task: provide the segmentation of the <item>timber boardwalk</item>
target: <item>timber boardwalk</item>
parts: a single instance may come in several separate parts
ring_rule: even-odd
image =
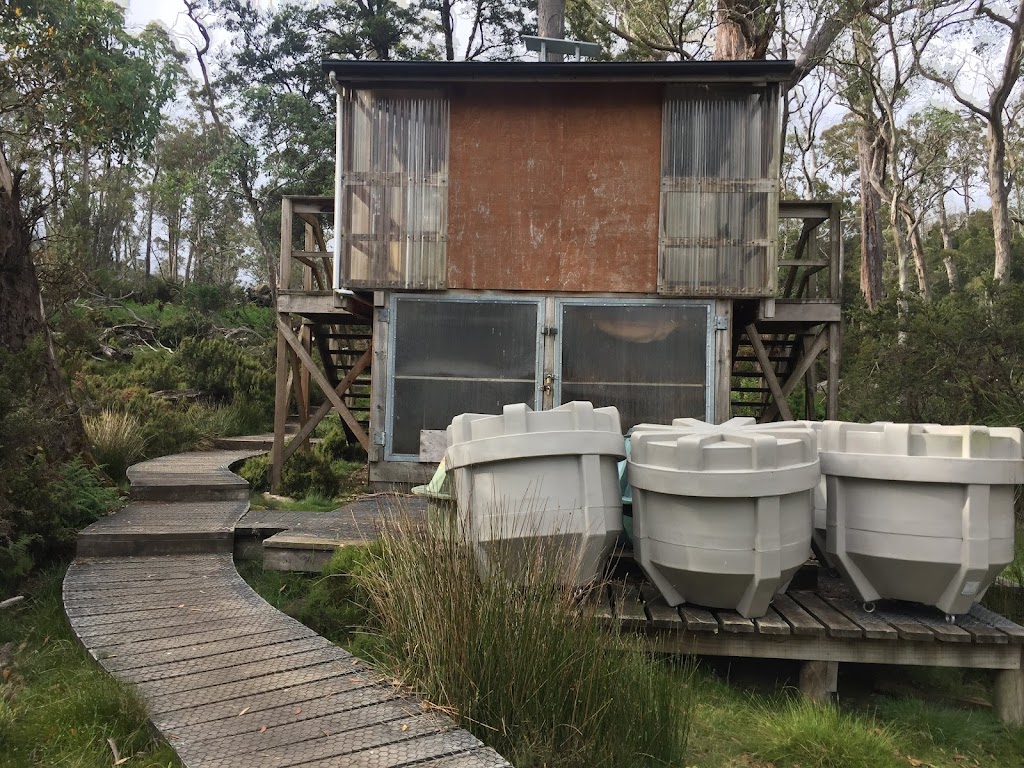
[[[248,485],[229,470],[231,463],[255,454],[251,451],[215,451],[166,457],[137,465],[129,471],[133,501],[127,508],[85,529],[79,538],[79,558],[71,565],[64,582],[64,606],[73,629],[89,653],[110,673],[135,685],[144,697],[152,721],[189,768],[324,766],[459,768],[502,768],[510,764],[474,737],[385,681],[367,665],[266,603],[239,577],[232,560],[234,525],[247,510]]]

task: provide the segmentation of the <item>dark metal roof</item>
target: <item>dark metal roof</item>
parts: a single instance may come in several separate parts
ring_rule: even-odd
[[[325,72],[334,73],[339,84],[352,88],[401,87],[467,82],[577,82],[581,83],[632,82],[681,83],[786,81],[794,71],[794,61],[764,61],[609,62],[474,62],[392,61],[361,61],[325,59],[322,66]]]

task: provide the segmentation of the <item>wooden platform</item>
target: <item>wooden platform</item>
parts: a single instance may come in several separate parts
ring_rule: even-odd
[[[416,765],[426,768],[503,768],[509,764],[466,731],[381,679],[369,666],[266,603],[236,574],[228,535],[247,506],[237,498],[248,489],[227,467],[252,452],[221,451],[170,457],[132,467],[133,497],[165,501],[139,501],[84,531],[80,543],[84,554],[104,552],[104,556],[80,557],[69,568],[64,584],[64,606],[73,630],[89,653],[110,673],[134,684],[143,695],[155,726],[171,743],[186,766],[208,768],[249,768],[297,766],[357,766],[364,768]],[[132,557],[142,541],[167,553]],[[208,538],[214,551],[196,552],[196,542]],[[181,495],[195,500],[186,503],[175,499]]]
[[[235,528],[236,557],[243,559],[262,559],[264,569],[286,571],[319,572],[331,558],[338,547],[346,545],[363,545],[377,538],[382,520],[397,517],[419,520],[426,519],[426,502],[425,498],[404,494],[383,493],[364,497],[329,512],[307,512],[260,510],[249,511],[239,520]]]
[[[896,602],[880,602],[873,613],[867,613],[840,580],[821,576],[816,590],[796,590],[775,598],[766,617],[747,620],[734,611],[702,608],[690,605],[671,608],[650,584],[630,581],[614,585],[606,592],[607,602],[598,606],[599,618],[620,630],[644,634],[651,648],[659,652],[794,660],[805,662],[801,674],[801,690],[815,700],[835,692],[839,662],[993,669],[996,673],[996,710],[1003,721],[1024,726],[1024,671],[1022,667],[1024,628],[980,606],[951,625],[937,609]]]

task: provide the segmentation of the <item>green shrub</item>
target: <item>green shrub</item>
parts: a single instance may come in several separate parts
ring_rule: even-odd
[[[315,450],[324,457],[333,460],[343,460],[353,462],[366,462],[366,452],[358,442],[351,442],[338,417],[333,413],[318,425],[317,433],[319,440]]]
[[[281,494],[298,498],[313,494],[317,494],[333,498],[337,496],[341,487],[341,479],[335,472],[331,462],[314,451],[296,451],[283,466],[282,473]]]
[[[116,480],[124,479],[127,468],[138,461],[144,455],[145,443],[141,433],[138,419],[132,413],[104,410],[97,415],[84,417],[83,422],[92,450],[93,457],[109,476]]]
[[[202,421],[191,407],[181,408],[165,401],[161,401],[150,397],[139,415],[142,426],[141,433],[146,445],[145,455],[150,458],[195,450],[203,447],[209,438]]]
[[[989,297],[979,298],[963,293],[945,296],[932,302],[909,301],[902,315],[894,298],[871,312],[862,309],[852,312],[846,326],[842,377],[841,418],[857,421],[929,422],[947,424],[983,424],[993,426],[1021,426],[1024,418],[1024,286],[1016,285],[1003,287]]]
[[[160,324],[155,333],[158,340],[165,346],[176,349],[187,339],[200,338],[204,337],[208,334],[212,327],[210,320],[196,313],[182,313],[173,316]]]
[[[178,352],[179,360],[187,385],[203,392],[213,398],[222,402],[231,402],[240,398],[266,407],[268,412],[273,402],[274,384],[271,364],[255,356],[236,344],[224,339],[187,338],[183,341]]]
[[[384,528],[379,558],[357,578],[372,601],[373,614],[385,641],[380,651],[395,673],[439,705],[455,713],[460,723],[520,768],[548,765],[585,768],[683,765],[692,701],[688,674],[650,657],[636,638],[611,636],[599,628],[592,611],[578,605],[572,589],[560,587],[545,551],[519,552],[525,586],[500,577],[480,579],[469,551],[452,537],[431,536],[423,526],[404,519],[398,526]]]
[[[194,283],[189,285],[182,290],[182,299],[185,304],[203,313],[210,313],[221,309],[227,304],[230,292],[230,287],[206,283]]]
[[[175,356],[168,352],[161,350],[142,349],[135,352],[130,367],[124,375],[126,383],[143,386],[150,391],[172,390],[181,387],[183,379],[183,374]]]
[[[121,502],[116,489],[104,484],[96,472],[79,459],[60,464],[53,464],[40,452],[10,480],[6,500],[10,516],[10,533],[0,538],[0,544],[20,560],[19,552],[27,552],[36,566],[53,559],[67,557],[72,553],[78,531],[106,514]],[[0,569],[0,582],[9,575]]]
[[[270,484],[270,471],[271,463],[269,455],[259,455],[246,460],[236,472],[249,483],[252,492],[264,492],[269,490]]]

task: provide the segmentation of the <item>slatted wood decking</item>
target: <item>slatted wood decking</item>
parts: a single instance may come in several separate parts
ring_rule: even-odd
[[[131,468],[132,505],[83,531],[78,554],[64,581],[64,607],[74,630],[91,655],[112,674],[135,684],[144,696],[153,722],[190,768],[351,766],[361,768],[416,765],[425,768],[501,768],[509,764],[467,732],[382,680],[370,667],[266,603],[237,575],[232,558],[234,524],[247,510],[248,486],[228,469],[231,463],[254,453],[250,451],[222,451],[166,457]]]
[[[611,586],[598,607],[599,618],[617,629],[644,634],[653,650],[675,653],[796,660],[803,662],[800,684],[804,694],[817,699],[835,692],[839,663],[846,662],[992,669],[996,671],[995,708],[1003,721],[1024,726],[1023,628],[979,605],[950,625],[939,611],[922,606],[890,602],[880,603],[874,612],[868,614],[839,580],[821,575],[816,590],[795,590],[776,597],[765,618],[747,619],[732,611],[707,609],[686,605],[671,609],[649,584],[629,581]]]

